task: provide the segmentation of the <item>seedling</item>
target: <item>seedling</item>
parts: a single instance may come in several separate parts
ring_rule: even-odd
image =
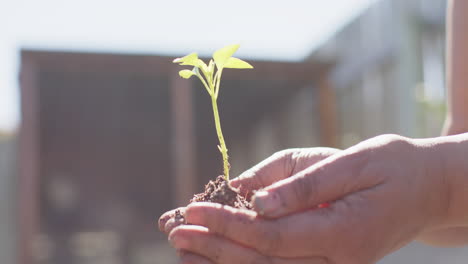
[[[219,93],[221,78],[223,70],[227,68],[238,69],[249,69],[253,68],[250,64],[240,59],[231,56],[238,50],[240,45],[229,45],[214,52],[213,57],[209,62],[208,65],[198,58],[198,53],[192,53],[184,57],[175,59],[173,62],[182,65],[194,66],[192,70],[186,69],[180,71],[179,74],[182,78],[188,79],[193,76],[198,77],[211,98],[215,125],[219,143],[218,148],[222,156],[225,181],[229,181],[229,172],[230,168],[228,152],[221,128],[219,113],[217,104],[217,100]]]

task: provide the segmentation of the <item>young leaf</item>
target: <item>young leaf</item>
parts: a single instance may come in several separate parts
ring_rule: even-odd
[[[185,56],[181,58],[178,58],[173,61],[173,63],[178,63],[181,65],[188,65],[192,66],[199,67],[200,61],[199,63],[198,54],[196,53],[192,53],[190,54]]]
[[[186,69],[184,70],[179,71],[179,75],[183,78],[185,79],[189,79],[192,76],[196,74],[193,71]]]
[[[210,72],[214,72],[214,61],[212,60],[210,60],[208,66],[209,73]]]
[[[227,61],[224,66],[224,68],[244,69],[252,69],[253,67],[253,66],[246,62],[240,59],[234,57],[230,57]]]
[[[217,66],[218,70],[223,68],[226,63],[231,56],[236,52],[240,45],[238,44],[234,44],[236,45],[229,45],[216,51],[213,55],[213,58]]]
[[[197,67],[199,67],[202,71],[202,72],[206,74],[206,73],[210,72],[209,71],[208,67],[202,60],[198,59],[198,63]]]

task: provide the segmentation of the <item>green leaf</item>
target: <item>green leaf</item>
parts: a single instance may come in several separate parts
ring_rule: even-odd
[[[229,45],[216,51],[213,55],[213,58],[218,68],[218,70],[223,68],[226,63],[231,56],[237,51],[240,46],[239,44],[234,44],[236,45]]]
[[[240,59],[233,57],[232,57],[228,59],[224,66],[224,68],[242,69],[252,69],[253,67],[253,66],[246,62]]]
[[[215,61],[211,60],[209,62],[208,68],[209,72],[214,72],[214,62]]]
[[[208,66],[200,59],[198,59],[198,63],[197,67],[199,67],[202,71],[205,74],[209,72]]]
[[[193,71],[186,69],[184,70],[179,71],[179,75],[183,78],[188,79],[192,76],[196,74]]]
[[[178,63],[181,65],[188,65],[192,66],[199,67],[200,63],[198,58],[198,54],[196,53],[192,53],[188,55],[181,58],[178,58],[173,61],[173,63]]]

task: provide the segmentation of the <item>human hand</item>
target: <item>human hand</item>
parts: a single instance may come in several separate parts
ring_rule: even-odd
[[[419,144],[415,141],[393,135],[385,135],[368,140],[328,158],[288,178],[276,182],[256,194],[253,200],[256,212],[241,210],[214,204],[203,203],[189,205],[186,210],[186,219],[194,225],[177,227],[170,233],[169,238],[174,247],[183,251],[180,263],[336,263],[341,264],[374,263],[381,258],[415,239],[419,234],[437,228],[444,223],[448,204],[448,184],[442,175],[438,161],[428,147]],[[328,208],[317,210],[309,210],[320,204],[333,201]]]
[[[281,150],[250,169],[246,171],[236,178],[231,180],[230,183],[233,187],[239,188],[241,194],[249,200],[255,191],[259,190],[285,178],[289,177],[330,156],[339,152],[340,150],[332,148],[318,147],[314,148],[301,148]],[[182,224],[182,222],[178,222],[174,217],[176,209],[185,214],[185,207],[181,207],[167,212],[162,215],[159,220],[159,229],[168,235],[172,229]]]

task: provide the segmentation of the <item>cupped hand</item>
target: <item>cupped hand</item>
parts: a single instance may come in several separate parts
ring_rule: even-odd
[[[340,150],[332,148],[319,147],[315,148],[300,148],[283,150],[276,153],[250,169],[241,174],[240,176],[230,181],[231,185],[239,189],[242,195],[250,199],[254,192],[270,185],[276,182],[291,176],[330,156],[339,152]],[[158,223],[160,231],[169,234],[173,229],[181,224],[174,217],[176,209],[185,213],[185,207],[181,207],[165,213],[161,216]]]
[[[331,156],[288,177],[281,177],[281,170],[274,170],[276,181],[250,180],[259,186],[271,184],[256,194],[253,199],[255,212],[237,209],[209,203],[192,204],[185,210],[186,218],[194,226],[182,226],[175,228],[168,237],[174,247],[188,253],[182,254],[181,263],[314,263],[359,264],[374,263],[384,256],[400,248],[425,232],[436,229],[443,223],[448,201],[448,186],[440,171],[440,165],[427,146],[399,136],[386,135],[371,139]],[[330,207],[316,210],[317,205],[331,201]]]

